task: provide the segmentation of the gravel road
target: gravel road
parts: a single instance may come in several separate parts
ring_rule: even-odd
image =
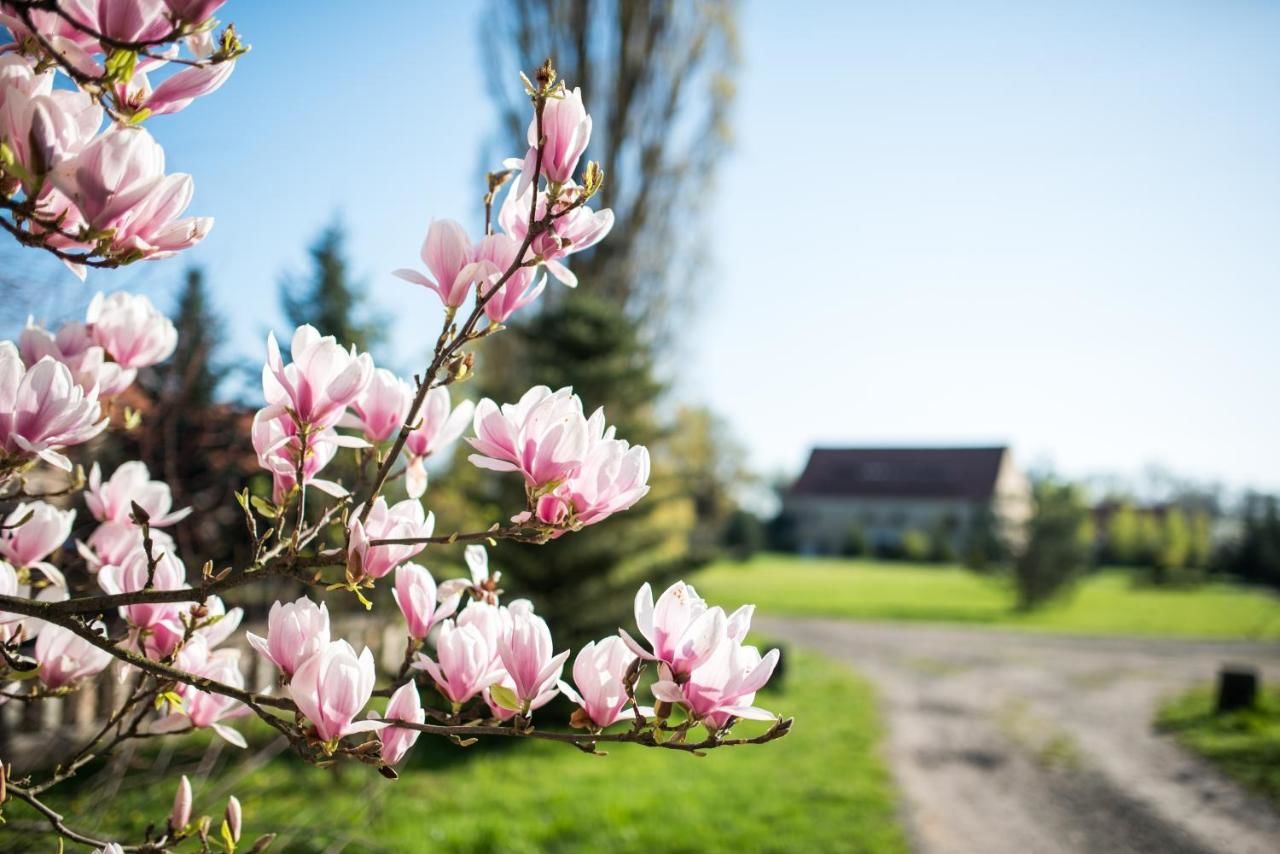
[[[1280,815],[1151,729],[1152,715],[1160,700],[1213,677],[1221,662],[1255,664],[1270,681],[1280,679],[1280,645],[1125,638],[1074,637],[956,628],[844,621],[757,618],[759,635],[806,646],[848,663],[875,684],[888,728],[887,757],[902,793],[904,818],[915,849],[922,854],[1032,854],[1131,852],[1158,854],[1275,854],[1280,851]]]

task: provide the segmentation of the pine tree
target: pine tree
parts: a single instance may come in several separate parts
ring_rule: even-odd
[[[333,335],[342,346],[354,345],[362,352],[376,348],[385,337],[376,317],[371,317],[365,309],[365,283],[352,281],[346,249],[347,230],[340,218],[336,218],[321,231],[309,250],[311,269],[305,276],[286,275],[281,282],[281,304],[291,329],[306,324],[316,327],[322,335]]]

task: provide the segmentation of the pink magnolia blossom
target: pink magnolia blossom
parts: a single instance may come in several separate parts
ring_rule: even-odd
[[[595,245],[609,233],[614,223],[614,215],[610,209],[595,211],[584,205],[554,218],[548,228],[532,240],[526,260],[540,260],[550,274],[567,286],[575,287],[578,279],[563,263],[561,259]],[[522,180],[513,183],[499,211],[499,222],[503,230],[515,240],[521,242],[528,236],[532,183],[525,186]],[[554,212],[567,211],[583,191],[575,183],[567,182],[559,195]],[[540,220],[547,216],[547,194],[539,193],[535,216]]]
[[[102,72],[101,66],[93,60],[92,53],[102,53],[102,48],[95,38],[77,27],[57,12],[42,10],[31,10],[32,23],[54,52],[84,74],[95,76]],[[67,0],[60,4],[62,13],[76,18],[79,22],[93,28],[96,16],[95,8],[98,0]],[[0,24],[10,30],[16,41],[21,42],[32,38],[33,34],[24,21],[13,12],[12,7],[7,3],[0,6]]]
[[[674,679],[681,681],[710,656],[718,646],[728,640],[727,617],[721,608],[708,606],[691,585],[678,581],[666,590],[654,604],[651,586],[647,582],[642,585],[635,598],[635,617],[640,633],[652,646],[652,652],[644,649],[624,630],[619,630],[620,635],[634,653],[643,658],[661,662],[669,668]]]
[[[444,450],[459,438],[472,418],[475,405],[470,401],[463,401],[450,411],[450,394],[447,387],[441,386],[428,391],[419,414],[419,421],[406,439],[405,450],[409,457],[406,472],[406,491],[411,498],[419,498],[425,493],[427,485],[427,474],[425,462],[429,457]]]
[[[189,614],[188,619],[199,625],[194,634],[203,638],[210,648],[216,647],[228,639],[240,625],[244,615],[243,609],[239,607],[227,609],[223,600],[219,596],[213,595],[200,604],[205,614],[197,620],[194,614]],[[189,610],[193,611],[197,606],[193,604]]]
[[[128,522],[107,522],[98,526],[85,542],[77,542],[77,549],[86,562],[90,571],[96,573],[105,565],[119,565],[132,554],[143,549],[143,535],[141,529]],[[163,530],[154,530],[150,533],[155,553],[173,553],[176,547],[172,538]]]
[[[473,544],[464,548],[464,558],[470,573],[470,579],[460,578],[449,579],[441,583],[438,595],[443,599],[452,595],[467,592],[477,601],[497,606],[500,592],[498,587],[501,577],[501,571],[490,572],[488,554],[483,545]],[[463,614],[472,615],[482,612],[469,609]]]
[[[422,538],[430,537],[434,529],[434,514],[424,512],[421,502],[410,497],[388,508],[385,498],[379,496],[375,501],[367,519],[361,522],[359,511],[353,512],[349,524],[348,571],[352,578],[381,578],[403,563],[420,553],[425,547],[425,543],[373,546],[370,542],[381,539]]]
[[[590,642],[581,649],[574,661],[573,678],[577,690],[562,681],[559,685],[560,691],[580,706],[583,712],[595,727],[606,728],[621,719],[628,701],[624,681],[628,669],[636,657],[619,637],[610,637],[597,642]]]
[[[163,38],[172,32],[172,25],[168,19],[166,3],[162,0],[98,0],[96,22],[98,32],[117,41],[126,42],[139,42],[152,41]]]
[[[76,513],[74,509],[62,510],[42,501],[19,503],[8,515],[0,532],[0,556],[17,567],[38,568],[48,579],[61,586],[65,584],[61,572],[47,562],[47,558],[69,540]]]
[[[19,339],[19,347],[25,364],[30,367],[46,355],[67,366],[79,386],[88,394],[96,393],[99,400],[105,400],[121,393],[132,384],[136,377],[136,369],[123,367],[107,359],[106,350],[94,341],[86,324],[78,322],[66,323],[54,334],[33,324],[30,318]]]
[[[515,694],[526,710],[542,705],[557,693],[557,683],[570,651],[553,654],[553,644],[549,628],[543,619],[530,611],[520,611],[511,614],[511,625],[499,644],[498,651],[505,669],[515,684]]]
[[[190,515],[191,507],[172,512],[172,495],[169,485],[161,481],[152,481],[146,464],[140,461],[131,461],[119,465],[108,480],[103,481],[99,465],[95,462],[89,473],[85,502],[94,518],[103,523],[132,524],[132,503],[138,504],[149,516],[148,525],[154,528],[167,527]]]
[[[201,690],[188,683],[179,683],[175,689],[182,702],[181,710],[153,725],[153,731],[175,731],[185,727],[208,728],[233,745],[242,748],[248,745],[241,733],[222,722],[249,714],[250,709],[241,702],[223,694]],[[245,689],[246,683],[239,665],[239,651],[233,649],[211,650],[201,638],[194,638],[179,650],[175,666],[185,671],[239,689]]]
[[[475,437],[467,440],[477,452],[468,458],[475,466],[496,471],[520,471],[528,485],[538,489],[564,481],[580,467],[588,448],[589,434],[587,420],[583,415],[581,402],[568,386],[553,392],[545,386],[537,386],[526,392],[517,404],[503,404],[500,409],[492,400],[484,399],[477,405],[474,417]]]
[[[487,300],[484,306],[485,315],[494,323],[504,323],[513,313],[529,304],[541,294],[545,287],[546,277],[537,278],[534,269],[521,266],[503,284],[497,294]],[[487,294],[490,287],[500,279],[516,260],[520,247],[519,242],[505,234],[496,233],[485,236],[477,249],[477,259],[490,264],[489,274],[481,284],[482,295]]]
[[[656,681],[651,689],[659,700],[686,705],[695,719],[704,721],[714,730],[723,729],[733,717],[769,721],[775,717],[772,713],[754,706],[755,693],[767,683],[779,659],[779,650],[772,650],[762,658],[757,648],[744,645],[739,641],[721,643],[705,661],[695,668],[683,684],[667,679]]]
[[[283,503],[291,490],[297,485],[298,457],[302,451],[300,433],[292,416],[279,407],[269,406],[256,412],[251,429],[251,438],[261,466],[273,475],[273,498],[276,503]],[[315,476],[333,460],[339,447],[362,447],[366,444],[359,438],[340,435],[332,427],[308,433],[302,469],[303,485],[314,487],[331,496],[344,497],[347,491],[338,483]]]
[[[0,57],[0,140],[4,141],[15,161],[23,166],[34,182],[23,179],[24,192],[35,193],[40,180],[52,170],[80,152],[92,138],[102,124],[102,110],[83,90],[52,89],[54,77],[52,71],[36,73],[29,59],[16,54]]]
[[[268,358],[263,370],[263,389],[268,403],[291,411],[299,421],[318,430],[333,426],[341,419],[345,409],[357,400],[373,379],[374,365],[369,354],[358,354],[353,346],[349,351],[341,347],[332,336],[323,336],[311,325],[297,327],[291,342],[292,363],[287,366],[283,364],[279,347],[272,332],[268,338]]]
[[[460,600],[460,592],[446,596],[438,603],[438,588],[429,570],[416,563],[407,563],[397,567],[393,596],[406,621],[409,635],[416,640],[424,640],[437,622],[450,616],[456,611]]]
[[[39,665],[38,672],[40,680],[50,689],[54,690],[100,672],[111,662],[112,655],[63,626],[47,623],[41,629],[37,637],[35,647],[35,658]],[[95,624],[94,629],[105,634],[105,629],[99,624]]]
[[[235,67],[235,61],[225,61],[219,63],[185,68],[167,78],[146,95],[140,106],[149,110],[153,116],[176,113],[187,107],[196,99],[219,89],[231,75]]]
[[[347,735],[381,729],[387,725],[381,721],[354,721],[370,699],[376,678],[373,655],[367,647],[358,657],[346,640],[336,640],[325,644],[299,666],[290,683],[290,694],[301,712],[314,725],[321,741],[333,742]]]
[[[114,253],[152,259],[167,257],[202,240],[212,227],[213,219],[205,217],[179,218],[190,202],[194,191],[192,177],[186,174],[164,174],[164,151],[144,128],[113,125],[83,148],[78,154],[51,173],[54,186],[74,202],[88,225],[99,231],[111,230],[110,247]]]
[[[409,681],[394,692],[382,717],[389,725],[377,734],[381,744],[381,758],[384,765],[391,766],[398,764],[417,741],[420,734],[418,730],[395,726],[394,721],[401,721],[420,724],[425,722],[425,714],[416,685],[413,681]],[[371,711],[369,716],[377,720],[377,711]]]
[[[272,662],[281,672],[287,680],[291,679],[303,662],[330,642],[330,624],[327,606],[323,603],[318,605],[304,596],[291,603],[274,602],[269,612],[267,637],[263,638],[251,632],[246,632],[246,639],[257,652]]]
[[[180,22],[192,25],[204,24],[227,0],[163,0],[173,17]]]
[[[0,560],[0,594],[27,599],[32,598],[41,602],[52,602],[63,601],[70,597],[66,586],[49,585],[33,591],[33,585],[29,583],[21,583],[17,571],[8,563]],[[47,623],[36,618],[13,613],[0,611],[0,642],[11,642],[25,640],[37,635]]]
[[[572,179],[579,161],[588,146],[593,122],[584,107],[580,88],[575,87],[572,91],[561,90],[561,96],[549,98],[544,105],[542,120],[542,130],[546,141],[543,154],[542,170],[550,182],[562,184]],[[538,142],[537,118],[531,120],[528,130],[529,154],[526,159],[528,169],[532,170]]]
[[[104,592],[112,595],[136,592],[146,589],[149,570],[149,562],[145,551],[140,550],[130,553],[120,565],[105,565],[98,571],[97,580]],[[159,627],[171,630],[176,623],[180,627],[179,616],[183,610],[179,605],[170,603],[143,603],[121,606],[119,613],[131,626],[144,631]],[[186,569],[172,552],[153,551],[156,560],[152,588],[158,590],[178,590],[187,588]]]
[[[486,269],[485,264],[477,262],[470,240],[464,228],[454,220],[434,220],[430,225],[420,252],[421,259],[432,276],[428,277],[417,271],[404,268],[395,270],[393,275],[436,292],[447,307],[456,308],[466,300],[472,285]]]
[[[625,440],[607,439],[594,444],[588,452],[580,468],[554,495],[564,501],[577,526],[592,525],[617,512],[629,509],[649,492],[648,482],[650,463],[648,451],[644,446],[631,447]],[[544,515],[543,505],[539,504],[539,517]]]
[[[389,439],[403,426],[414,396],[412,387],[389,370],[380,368],[375,370],[372,378],[367,387],[351,404],[352,412],[343,418],[339,425],[360,429],[367,441],[375,444]]]
[[[477,625],[457,625],[452,621],[445,621],[441,626],[436,639],[437,662],[422,654],[418,654],[413,667],[425,671],[431,676],[441,693],[453,703],[456,709],[486,688],[503,677],[504,671],[495,664],[495,648]],[[472,610],[469,606],[463,614]]]
[[[106,426],[96,395],[86,392],[79,386],[66,366],[46,356],[27,369],[12,342],[3,341],[0,345],[0,467],[35,457],[66,471],[72,471],[70,460],[60,452],[63,448],[83,443],[99,434]]]
[[[177,342],[177,331],[171,320],[155,307],[147,297],[119,291],[108,296],[100,292],[92,300],[86,313],[87,326],[92,337],[117,363],[126,368],[144,368],[164,362],[174,352]]]

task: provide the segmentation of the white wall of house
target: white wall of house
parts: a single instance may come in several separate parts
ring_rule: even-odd
[[[897,546],[906,530],[917,530],[934,535],[945,526],[952,532],[954,546],[958,548],[974,522],[975,515],[984,509],[985,502],[962,499],[853,498],[821,496],[787,496],[783,509],[793,518],[798,551],[808,554],[842,554],[852,529],[860,529],[869,549]]]

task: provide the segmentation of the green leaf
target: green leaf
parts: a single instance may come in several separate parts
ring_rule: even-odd
[[[228,822],[224,819],[220,828],[220,836],[228,854],[234,851],[236,846],[233,838],[231,832]]]
[[[522,706],[519,699],[513,691],[500,683],[490,686],[490,695],[494,702],[502,708],[512,711],[522,711]]]
[[[276,518],[279,514],[278,509],[271,503],[258,496],[254,496],[250,498],[253,508],[257,510],[259,514],[267,518]]]

